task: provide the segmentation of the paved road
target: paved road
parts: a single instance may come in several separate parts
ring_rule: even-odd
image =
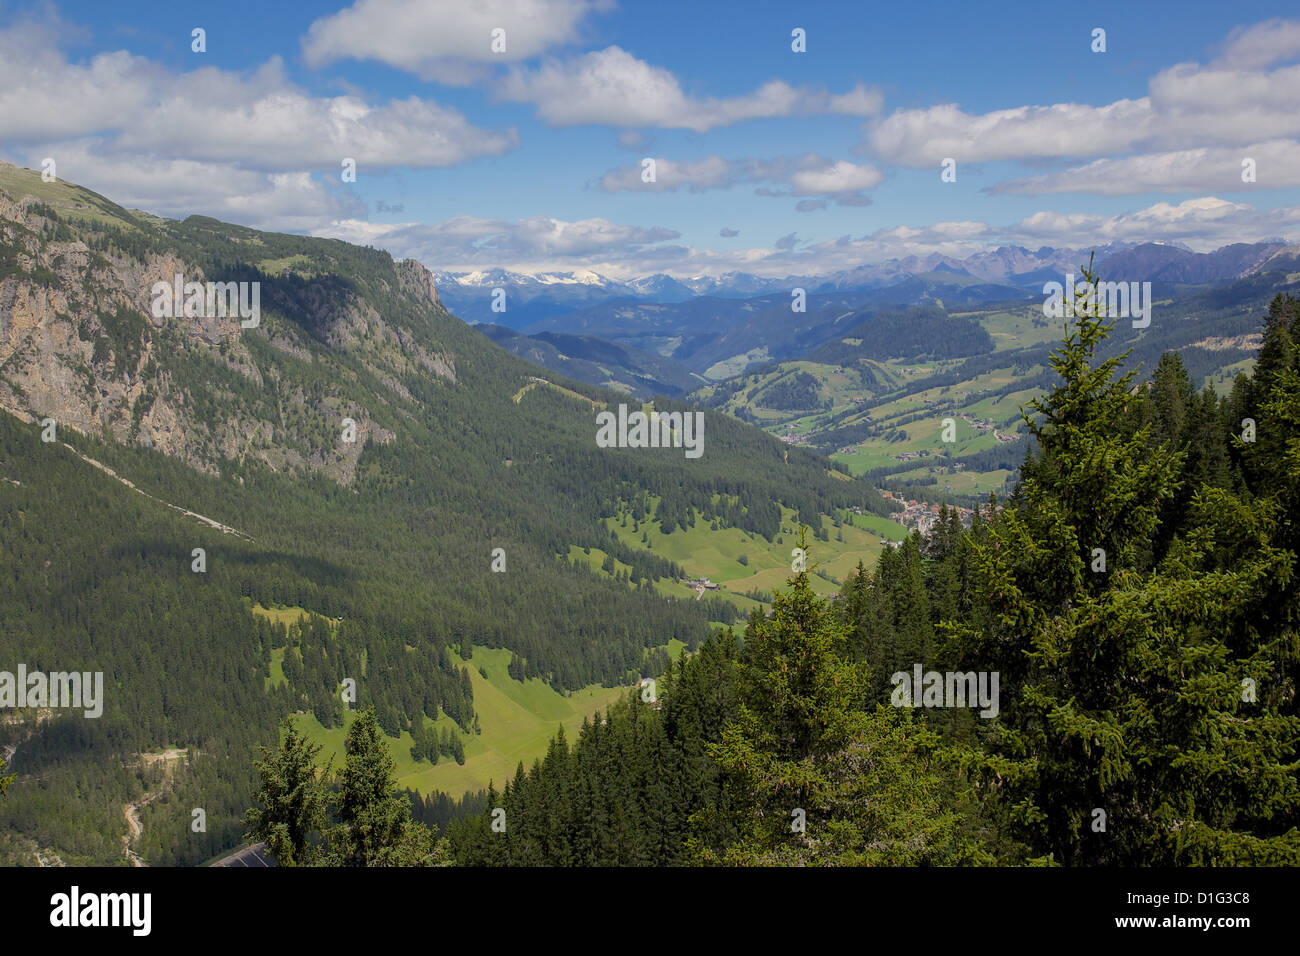
[[[228,856],[221,858],[210,865],[217,867],[272,867],[276,865],[274,860],[264,843],[258,843],[249,847],[245,847]]]

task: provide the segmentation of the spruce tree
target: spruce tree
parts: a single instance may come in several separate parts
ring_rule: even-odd
[[[808,568],[789,579],[787,591],[775,595],[771,619],[755,617],[746,632],[739,711],[710,750],[725,775],[735,839],[723,846],[710,846],[696,833],[689,843],[698,861],[749,865],[896,865],[955,862],[969,857],[955,841],[956,817],[939,805],[941,752],[937,738],[918,725],[908,712],[881,706],[870,712],[860,710],[867,686],[865,668],[840,656],[847,643],[843,626],[811,589]],[[798,546],[807,549],[807,534],[803,528]]]
[[[331,850],[335,863],[349,866],[418,865],[431,863],[433,842],[423,826],[411,822],[409,802],[397,792],[396,769],[383,732],[372,708],[368,707],[358,713],[347,734],[345,761],[335,801],[340,824],[331,835]]]
[[[1292,555],[1278,547],[1276,513],[1270,504],[1242,502],[1225,490],[1204,486],[1190,496],[1188,517],[1154,568],[1139,560],[1179,488],[1183,452],[1151,440],[1150,425],[1129,422],[1131,374],[1116,377],[1120,357],[1095,364],[1093,354],[1112,326],[1088,308],[1097,277],[1085,269],[1074,324],[1051,363],[1061,382],[1025,416],[1041,451],[1026,463],[1017,493],[978,546],[980,607],[973,619],[953,628],[968,665],[1000,671],[1003,700],[984,780],[1036,851],[1066,864],[1182,865],[1297,862],[1300,858],[1300,831],[1295,830],[1297,722],[1277,709],[1295,690],[1280,666],[1295,638],[1277,630],[1261,600],[1290,579]]]
[[[256,797],[257,804],[246,813],[247,840],[265,842],[280,866],[293,866],[311,863],[316,854],[311,845],[313,838],[325,825],[325,798],[319,772],[314,761],[320,749],[298,733],[293,717],[285,717],[280,724],[282,739],[275,752],[261,747],[262,759],[253,762],[261,780]]]

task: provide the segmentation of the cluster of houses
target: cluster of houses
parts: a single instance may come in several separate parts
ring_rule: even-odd
[[[914,500],[907,500],[903,511],[893,513],[891,517],[909,530],[917,530],[923,535],[928,534],[938,520],[940,506]]]
[[[905,452],[893,457],[899,461],[909,461],[921,458],[929,457],[929,450],[924,449],[914,452]]]
[[[711,581],[707,576],[694,579],[685,580],[682,582],[697,592],[697,600],[703,595],[705,591],[715,591],[719,590],[719,585]]]
[[[1017,436],[1013,434],[998,433],[994,423],[991,419],[976,419],[964,414],[959,417],[969,422],[975,430],[982,432],[988,431],[992,431],[996,439],[1002,443],[1010,443],[1017,440]]]
[[[923,536],[929,533],[938,521],[941,506],[913,499],[903,499],[888,491],[881,491],[882,497],[904,504],[904,511],[892,513],[891,517],[905,528],[919,531]],[[957,506],[949,506],[949,512],[956,512],[963,527],[970,527],[974,513],[974,509]],[[986,503],[980,506],[981,513],[987,515],[991,514]],[[996,510],[1000,511],[1002,506],[998,505]]]

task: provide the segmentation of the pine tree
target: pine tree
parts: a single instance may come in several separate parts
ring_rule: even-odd
[[[1277,701],[1294,693],[1276,667],[1293,649],[1295,637],[1269,632],[1270,615],[1260,601],[1290,579],[1289,555],[1277,547],[1275,515],[1269,503],[1243,503],[1225,490],[1203,486],[1190,497],[1188,518],[1154,568],[1138,561],[1178,488],[1183,454],[1128,420],[1131,374],[1116,378],[1119,357],[1094,365],[1093,353],[1111,327],[1084,308],[1096,277],[1087,269],[1075,311],[1080,318],[1051,362],[1061,381],[1044,399],[1030,404],[1042,419],[1025,418],[1041,449],[1025,466],[1017,493],[978,546],[980,607],[971,621],[953,628],[968,664],[1001,672],[1001,711],[984,779],[1036,851],[1066,864],[1178,865],[1296,862],[1300,857],[1300,832],[1294,827],[1298,792],[1293,769],[1300,724],[1278,711]],[[1267,683],[1272,690],[1249,701],[1245,681]]]
[[[938,739],[915,723],[907,713],[882,706],[867,714],[858,709],[866,688],[865,669],[839,655],[847,643],[843,628],[809,584],[809,568],[788,581],[788,590],[775,596],[771,619],[753,617],[746,633],[739,712],[710,750],[725,775],[735,838],[723,847],[710,846],[696,833],[689,843],[699,861],[752,865],[832,863],[841,865],[943,863],[965,859],[965,852],[955,843],[956,816],[939,806]],[[807,534],[802,531],[799,546],[807,549]]]
[[[281,867],[311,863],[315,856],[311,846],[313,836],[325,827],[325,799],[320,775],[314,762],[320,748],[298,734],[293,717],[285,717],[281,723],[282,740],[276,752],[261,747],[262,759],[254,762],[261,781],[256,795],[257,805],[246,813],[247,840],[265,842]]]
[[[541,765],[544,802],[546,810],[541,840],[547,866],[567,866],[573,863],[574,836],[572,822],[573,767],[566,735],[562,723],[549,744],[546,756]]]
[[[352,866],[403,865],[427,864],[433,847],[428,834],[418,834],[424,828],[411,822],[409,802],[397,792],[396,767],[373,709],[368,707],[358,713],[347,735],[345,758],[336,805],[340,825],[331,834],[331,849],[335,863]]]

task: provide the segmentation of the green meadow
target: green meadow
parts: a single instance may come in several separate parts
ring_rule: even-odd
[[[693,528],[663,534],[657,520],[643,520],[634,532],[631,517],[625,512],[604,522],[627,546],[648,550],[682,566],[690,578],[707,577],[721,586],[717,592],[705,592],[727,599],[745,614],[762,605],[743,594],[754,590],[769,592],[783,588],[791,574],[792,551],[798,536],[794,511],[782,508],[783,531],[771,542],[738,528],[711,529],[710,523],[698,517]],[[811,585],[818,594],[827,595],[839,591],[839,583],[861,562],[868,567],[873,565],[884,546],[880,539],[900,540],[907,535],[899,523],[873,515],[858,515],[845,512],[839,516],[841,524],[837,529],[827,515],[820,518],[830,540],[810,539],[809,554],[814,572]],[[681,583],[661,581],[656,585],[663,594],[692,600],[697,592]],[[587,560],[598,569],[603,559],[594,548]],[[652,507],[657,509],[658,498],[651,498]]]
[[[432,724],[439,732],[448,727],[464,741],[466,760],[463,766],[444,756],[435,765],[412,759],[410,751],[414,741],[406,731],[389,745],[396,764],[399,786],[426,793],[438,790],[457,796],[464,792],[486,788],[491,780],[499,788],[513,776],[520,761],[527,767],[544,755],[550,739],[561,725],[572,740],[580,728],[583,718],[605,710],[632,688],[606,688],[594,685],[564,696],[536,677],[520,683],[506,673],[511,651],[474,646],[473,658],[468,663],[481,734],[466,734],[443,713]],[[322,747],[318,760],[331,760],[336,768],[342,767],[346,731],[355,713],[345,715],[345,727],[326,729],[310,714],[297,714],[297,725],[307,738]],[[480,666],[489,675],[485,679],[479,672]]]
[[[1021,437],[1020,408],[1037,394],[1031,387],[996,396],[990,393],[1042,372],[1041,366],[1020,367],[1009,355],[1006,368],[994,369],[947,386],[915,390],[910,383],[958,369],[964,360],[922,357],[861,360],[846,366],[801,360],[782,362],[747,377],[743,386],[720,409],[731,414],[741,413],[767,430],[779,436],[813,436],[829,428],[843,428],[869,422],[876,430],[871,436],[844,445],[849,451],[830,450],[832,459],[848,467],[852,475],[903,464],[898,456],[924,453],[905,474],[907,479],[937,478],[936,491],[984,496],[990,491],[1005,491],[1010,470],[990,470],[982,474],[948,473],[938,458],[973,454],[999,445],[991,430],[979,431],[965,418],[991,420],[1000,435]],[[996,354],[1057,341],[1062,333],[1060,322],[1043,318],[1039,304],[1021,308],[953,312],[979,322],[991,336]],[[817,405],[830,402],[831,407],[792,411],[765,407],[762,401],[774,385],[801,372],[818,380]],[[942,441],[945,418],[955,418],[956,442]],[[705,400],[714,389],[706,386],[695,394]],[[868,369],[875,381],[860,373]]]
[[[584,720],[607,708],[634,688],[590,686],[564,695],[537,678],[519,682],[508,675],[510,651],[475,645],[468,666],[481,733],[465,733],[443,713],[431,723],[440,735],[446,727],[463,740],[466,759],[463,765],[443,756],[436,765],[411,758],[412,737],[405,731],[389,745],[396,764],[399,786],[426,793],[438,790],[455,795],[511,780],[520,761],[527,767],[544,754],[550,740],[561,725],[572,739]],[[767,606],[741,593],[754,590],[770,593],[785,586],[797,535],[793,510],[783,508],[783,530],[775,543],[734,528],[710,530],[710,523],[699,519],[693,529],[663,535],[656,520],[643,520],[635,534],[622,513],[605,522],[629,546],[648,549],[680,564],[693,577],[707,577],[720,584],[720,591],[706,593],[726,599],[737,609],[735,621],[714,622],[719,626],[734,626],[752,611]],[[831,595],[859,561],[871,567],[883,548],[881,537],[899,541],[906,533],[896,522],[873,515],[857,515],[845,512],[837,529],[829,516],[821,516],[829,541],[811,540],[812,587],[821,595]],[[300,713],[296,718],[299,729],[321,748],[320,759],[342,766],[346,727],[325,729],[312,714]],[[606,551],[573,547],[565,557],[569,561],[586,563],[595,573],[605,574]],[[291,624],[306,612],[300,608],[265,608],[255,604],[251,610],[271,620]],[[667,597],[694,600],[697,592],[677,581],[660,580],[654,586]],[[273,650],[268,686],[283,682],[284,647]],[[675,640],[666,645],[670,658],[677,659],[686,646]],[[630,572],[630,566],[615,560],[613,573]]]

